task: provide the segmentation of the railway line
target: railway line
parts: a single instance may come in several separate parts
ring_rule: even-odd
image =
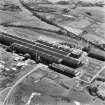
[[[68,36],[66,37],[70,37],[77,40],[77,41],[81,41],[85,43],[89,44],[89,46],[94,46],[100,48],[102,50],[104,50],[104,48],[100,45],[88,40],[86,40],[86,39],[71,32],[66,29],[62,26],[58,24],[55,22],[53,22],[49,20],[45,17],[39,14],[39,13],[29,6],[28,7],[28,3],[27,5],[23,0],[20,0],[20,3],[34,15],[32,16],[34,16],[40,19],[40,20],[52,25],[57,27],[61,29],[61,30],[65,30],[63,32],[61,31],[63,35]],[[55,13],[56,13],[56,12],[55,11]]]

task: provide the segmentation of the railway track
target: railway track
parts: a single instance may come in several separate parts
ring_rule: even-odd
[[[34,16],[40,19],[40,20],[45,22],[49,24],[57,27],[61,29],[62,30],[64,31],[61,31],[63,35],[68,36],[66,37],[70,37],[77,40],[78,41],[83,41],[81,42],[89,44],[89,46],[94,46],[102,50],[105,50],[102,46],[91,41],[87,40],[86,39],[71,32],[66,29],[62,26],[58,24],[47,19],[46,18],[46,17],[41,16],[43,15],[38,14],[38,12],[34,11],[35,10],[29,7],[31,6],[28,6],[28,5],[23,2],[25,1],[20,0],[20,3],[34,15],[32,16]]]

